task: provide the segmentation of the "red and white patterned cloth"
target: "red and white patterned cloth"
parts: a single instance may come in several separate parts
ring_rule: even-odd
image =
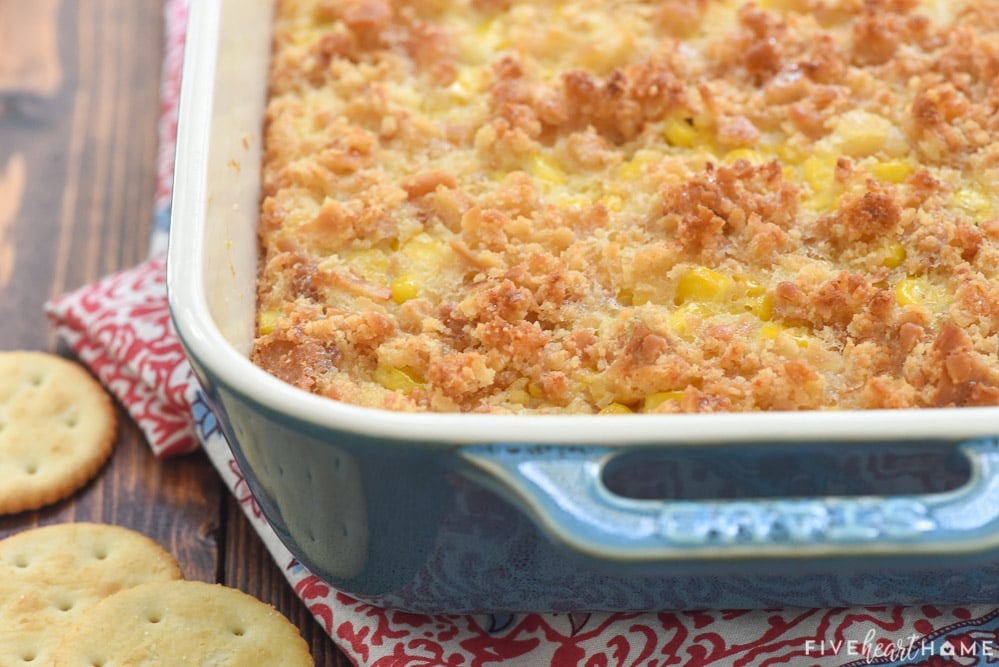
[[[765,666],[770,665],[923,665],[930,667],[999,663],[999,610],[987,606],[729,611],[493,615],[475,616],[425,616],[378,608],[336,591],[296,562],[262,517],[220,432],[204,424],[214,419],[200,399],[197,384],[170,323],[166,298],[164,250],[167,227],[184,26],[188,0],[166,0],[167,50],[164,72],[156,227],[150,244],[152,258],[142,265],[105,278],[46,304],[46,311],[59,334],[128,410],[158,457],[204,450],[295,590],[338,646],[359,666],[472,666],[496,664],[522,665],[663,667],[667,665]]]

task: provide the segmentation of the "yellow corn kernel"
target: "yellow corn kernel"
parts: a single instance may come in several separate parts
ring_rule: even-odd
[[[922,306],[934,309],[940,305],[944,299],[943,289],[930,283],[928,279],[921,277],[914,277],[910,276],[901,280],[897,283],[894,291],[898,305],[903,306]]]
[[[401,244],[397,257],[397,265],[391,275],[392,279],[388,286],[392,299],[400,304],[421,294],[428,290],[432,291],[440,281],[440,276],[448,270],[454,252],[449,243],[441,239],[436,238],[423,231]],[[387,282],[389,278],[380,278]]]
[[[831,210],[836,200],[835,183],[835,176],[836,158],[832,156],[825,156],[821,157],[813,155],[807,158],[802,164],[802,174],[805,181],[810,187],[813,195],[807,203],[816,210],[823,211]]]
[[[689,320],[694,317],[702,319],[709,314],[707,310],[703,304],[692,302],[683,305],[670,312],[667,318],[670,329],[682,337],[687,338],[691,336],[692,332]]]
[[[567,175],[555,161],[548,157],[539,154],[533,156],[529,162],[529,170],[532,175],[541,180],[557,185],[564,185],[567,181]]]
[[[645,397],[643,401],[642,408],[642,412],[654,412],[660,405],[666,401],[674,401],[679,402],[683,396],[683,391],[664,391],[662,392],[656,392]]]
[[[419,374],[412,369],[408,368],[401,368],[379,364],[373,375],[374,380],[390,391],[408,392],[422,385],[423,381]]]
[[[272,333],[277,323],[281,318],[283,314],[282,311],[269,309],[260,312],[258,316],[258,330],[260,335],[266,335]]]
[[[805,159],[802,165],[802,174],[805,181],[812,189],[815,194],[830,187],[834,181],[836,160],[830,156],[821,156],[812,155]]]
[[[460,66],[456,77],[449,87],[449,91],[458,95],[469,97],[483,90],[485,83],[484,73],[482,67],[468,66]]]
[[[672,146],[684,148],[690,148],[695,146],[698,142],[700,132],[694,126],[692,121],[682,117],[673,117],[666,121],[663,131],[666,141]]]
[[[621,164],[617,168],[617,176],[622,179],[631,181],[639,179],[645,172],[650,164],[651,164],[662,157],[657,151],[643,149],[636,152],[630,160]]]
[[[397,304],[401,304],[418,296],[419,289],[417,284],[413,277],[408,275],[403,275],[392,281],[390,287],[392,298]]]
[[[772,323],[765,323],[760,329],[759,335],[762,339],[771,340],[775,340],[781,330],[780,324]]]
[[[900,243],[896,242],[892,242],[885,248],[885,256],[882,262],[883,266],[890,268],[897,268],[903,264],[907,257],[907,252],[904,246]]]
[[[909,162],[905,160],[890,160],[886,161],[879,161],[872,165],[870,169],[872,174],[879,180],[897,184],[904,182],[914,171],[913,165]]]
[[[689,302],[702,302],[721,301],[726,298],[734,283],[732,278],[704,266],[694,266],[682,274],[677,284],[676,301],[677,305]]]
[[[958,208],[965,212],[976,221],[981,222],[992,212],[993,208],[992,202],[988,196],[980,190],[976,188],[963,188],[954,193],[954,202]]]
[[[768,294],[757,296],[752,296],[747,299],[747,307],[750,312],[762,321],[768,321],[772,318],[773,312],[773,297]]]
[[[651,302],[654,293],[649,290],[647,286],[640,286],[638,290],[628,290],[627,295],[631,302],[627,305],[638,306],[642,306]]]
[[[528,380],[524,377],[512,382],[507,391],[510,402],[524,406],[529,405],[531,401],[531,397],[527,389]]]
[[[808,336],[801,331],[789,328],[773,322],[767,322],[760,328],[759,337],[765,340],[776,340],[780,336],[785,336],[794,342],[800,348],[807,348],[809,344]]]
[[[530,397],[527,392],[521,389],[511,389],[508,393],[508,399],[511,403],[523,406],[526,406],[530,404]]]
[[[623,208],[623,198],[617,195],[608,195],[600,198],[600,202],[609,210],[613,212],[620,212]]]
[[[767,288],[759,282],[741,277],[736,277],[736,290],[737,298],[734,298],[736,308],[740,308],[755,315],[760,319],[765,321],[771,319],[773,308],[773,298],[767,294]]]
[[[747,279],[742,279],[742,289],[747,296],[756,297],[766,295],[766,288],[761,284],[753,280]]]
[[[529,395],[533,398],[538,399],[544,398],[545,394],[541,386],[532,380],[527,383],[527,391]]]
[[[599,414],[631,414],[633,411],[626,405],[617,402],[613,402],[600,409]]]
[[[912,278],[906,278],[899,281],[895,288],[895,300],[901,306],[907,306],[916,305],[922,302],[923,290],[916,279]]]
[[[405,243],[401,248],[401,253],[409,262],[412,267],[420,274],[427,273],[431,274],[436,272],[445,260],[445,243],[432,237],[428,234],[421,232]]]
[[[786,165],[796,165],[801,163],[805,158],[805,154],[800,146],[785,141],[777,144],[773,149],[780,161]]]
[[[803,349],[809,346],[809,336],[799,331],[791,330],[785,330],[788,336],[798,347]]]
[[[645,165],[633,159],[620,165],[617,171],[618,177],[624,180],[634,181],[641,177],[644,172]]]
[[[921,305],[924,299],[926,286],[924,281],[914,278],[905,278],[897,283],[895,290],[896,301],[900,306],[913,305]]]
[[[593,202],[590,198],[582,195],[572,194],[567,193],[556,198],[556,203],[560,206],[564,207],[583,208],[590,206]]]

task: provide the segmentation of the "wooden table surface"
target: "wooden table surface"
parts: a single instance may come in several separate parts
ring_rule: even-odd
[[[0,350],[27,349],[65,353],[42,313],[45,300],[90,283],[103,275],[141,263],[146,258],[153,213],[163,18],[162,0],[0,0]],[[167,461],[156,460],[127,414],[120,409],[119,439],[113,457],[93,482],[67,500],[38,511],[0,517],[0,538],[40,524],[93,520],[133,528],[153,538],[176,555],[187,578],[220,582],[240,589],[274,605],[299,627],[310,645],[317,665],[350,666],[297,598],[204,455],[198,453]]]

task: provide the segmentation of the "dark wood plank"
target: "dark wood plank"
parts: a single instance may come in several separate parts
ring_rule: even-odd
[[[0,328],[0,349],[42,349],[61,352],[41,308],[46,299],[84,285],[109,272],[137,264],[144,259],[151,225],[154,184],[162,12],[158,2],[123,3],[106,0],[91,2],[83,9],[70,2],[0,0],[0,34],[19,36],[12,42],[0,42],[0,202],[0,319],[11,324]],[[223,488],[202,455],[162,464],[153,457],[135,425],[119,410],[119,437],[113,457],[97,479],[71,498],[44,509],[0,519],[0,536],[38,524],[68,521],[99,521],[132,527],[152,537],[177,555],[188,577],[214,580],[218,570],[218,537]]]
[[[92,0],[83,4],[64,0],[0,0],[0,349],[39,349],[69,354],[58,344],[41,308],[47,299],[90,283],[103,275],[136,265],[145,259],[153,213],[160,63],[162,56],[162,0]],[[38,525],[68,521],[97,521],[129,526],[157,540],[176,555],[187,578],[231,584],[274,605],[300,627],[320,665],[349,665],[294,594],[205,457],[199,453],[165,461],[157,460],[122,408],[116,452],[97,478],[70,498],[38,511],[0,517],[0,537]]]

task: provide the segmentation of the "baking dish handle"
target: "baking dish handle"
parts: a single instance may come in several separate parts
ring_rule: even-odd
[[[462,458],[473,467],[476,477],[521,505],[551,538],[585,556],[622,562],[649,562],[708,558],[713,559],[818,555],[824,557],[890,554],[972,553],[999,547],[999,438],[969,440],[958,446],[970,465],[970,480],[956,490],[941,493],[886,496],[767,498],[744,500],[653,500],[628,498],[612,493],[602,481],[603,468],[621,449],[557,445],[475,445],[462,448]]]

